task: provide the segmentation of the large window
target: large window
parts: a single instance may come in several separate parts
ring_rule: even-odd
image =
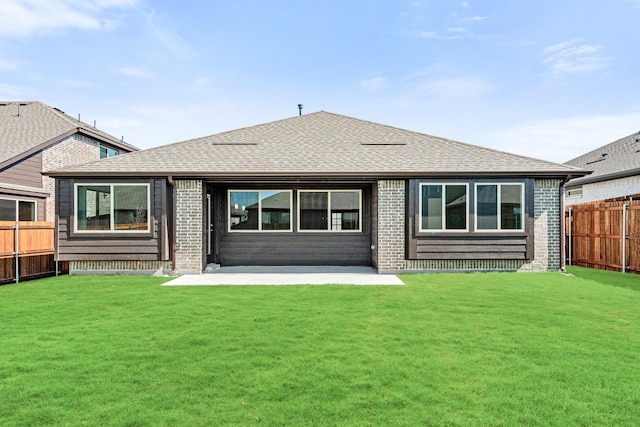
[[[330,191],[320,190],[302,190],[298,193],[299,227],[299,231],[361,231],[361,191],[357,190],[334,190]]]
[[[5,221],[36,221],[36,202],[27,200],[4,199],[0,199],[0,220]]]
[[[87,231],[114,232],[146,232],[150,231],[149,222],[149,209],[150,203],[149,184],[76,184],[75,213],[75,230],[80,232]]]
[[[485,230],[524,230],[523,213],[523,199],[524,193],[522,184],[476,184],[476,229],[480,231]]]
[[[467,184],[420,184],[420,214],[419,218],[421,231],[434,231],[438,230],[465,231],[468,229],[468,188]]]
[[[280,191],[247,191],[229,190],[229,231],[292,231],[291,222],[292,191],[288,190]]]

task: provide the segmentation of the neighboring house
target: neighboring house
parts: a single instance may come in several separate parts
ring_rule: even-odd
[[[59,217],[59,259],[70,261],[71,273],[174,271],[180,273],[201,273],[208,263],[231,265],[372,265],[381,272],[500,270],[552,270],[561,267],[561,185],[566,179],[587,174],[582,169],[502,152],[325,112],[319,112],[150,149],[98,162],[64,168],[49,173],[56,178],[57,210]]]
[[[55,221],[54,180],[40,173],[44,171],[90,161],[136,150],[136,148],[84,123],[40,102],[0,102],[0,220],[45,221]]]
[[[565,205],[571,205],[640,194],[640,131],[601,147],[567,162],[564,164],[594,171],[591,175],[572,179],[566,185],[566,194]]]

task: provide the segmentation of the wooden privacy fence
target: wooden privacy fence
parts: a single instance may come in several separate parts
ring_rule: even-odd
[[[59,263],[54,260],[55,246],[55,227],[53,222],[7,221],[0,221],[0,284],[15,282],[26,279],[56,275],[62,273],[68,273],[68,263]]]
[[[607,201],[581,204],[568,207],[565,213],[566,235],[566,256],[567,264],[609,270],[640,273],[640,200],[633,200]]]

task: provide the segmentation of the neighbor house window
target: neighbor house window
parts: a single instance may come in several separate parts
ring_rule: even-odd
[[[114,157],[118,155],[117,151],[107,147],[101,146],[100,147],[100,159],[112,157]]]
[[[522,184],[476,184],[476,229],[480,231],[485,230],[524,230],[523,214],[524,198],[524,188]]]
[[[361,231],[361,200],[362,196],[360,190],[334,190],[330,191],[320,190],[303,190],[298,192],[299,226],[299,231]]]
[[[257,191],[233,190],[228,191],[229,209],[229,231],[291,231],[292,191],[288,190]]]
[[[456,231],[466,231],[468,228],[468,188],[467,184],[420,184],[420,214],[419,218],[421,231],[435,231],[439,230]]]
[[[150,199],[149,184],[76,184],[75,213],[75,231],[122,232],[146,232],[150,231],[149,213]]]
[[[7,199],[0,199],[0,220],[5,221],[36,221],[36,201]]]
[[[566,190],[566,194],[567,198],[581,198],[583,195],[583,188],[581,187],[574,187],[576,188],[568,189]]]

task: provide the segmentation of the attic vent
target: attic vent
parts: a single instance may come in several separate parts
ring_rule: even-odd
[[[406,145],[406,142],[386,141],[364,141],[366,142],[361,142],[361,145],[386,145],[390,146],[401,145]]]
[[[586,164],[591,164],[606,160],[608,153],[602,153],[600,158],[597,159],[592,161],[587,162]]]

